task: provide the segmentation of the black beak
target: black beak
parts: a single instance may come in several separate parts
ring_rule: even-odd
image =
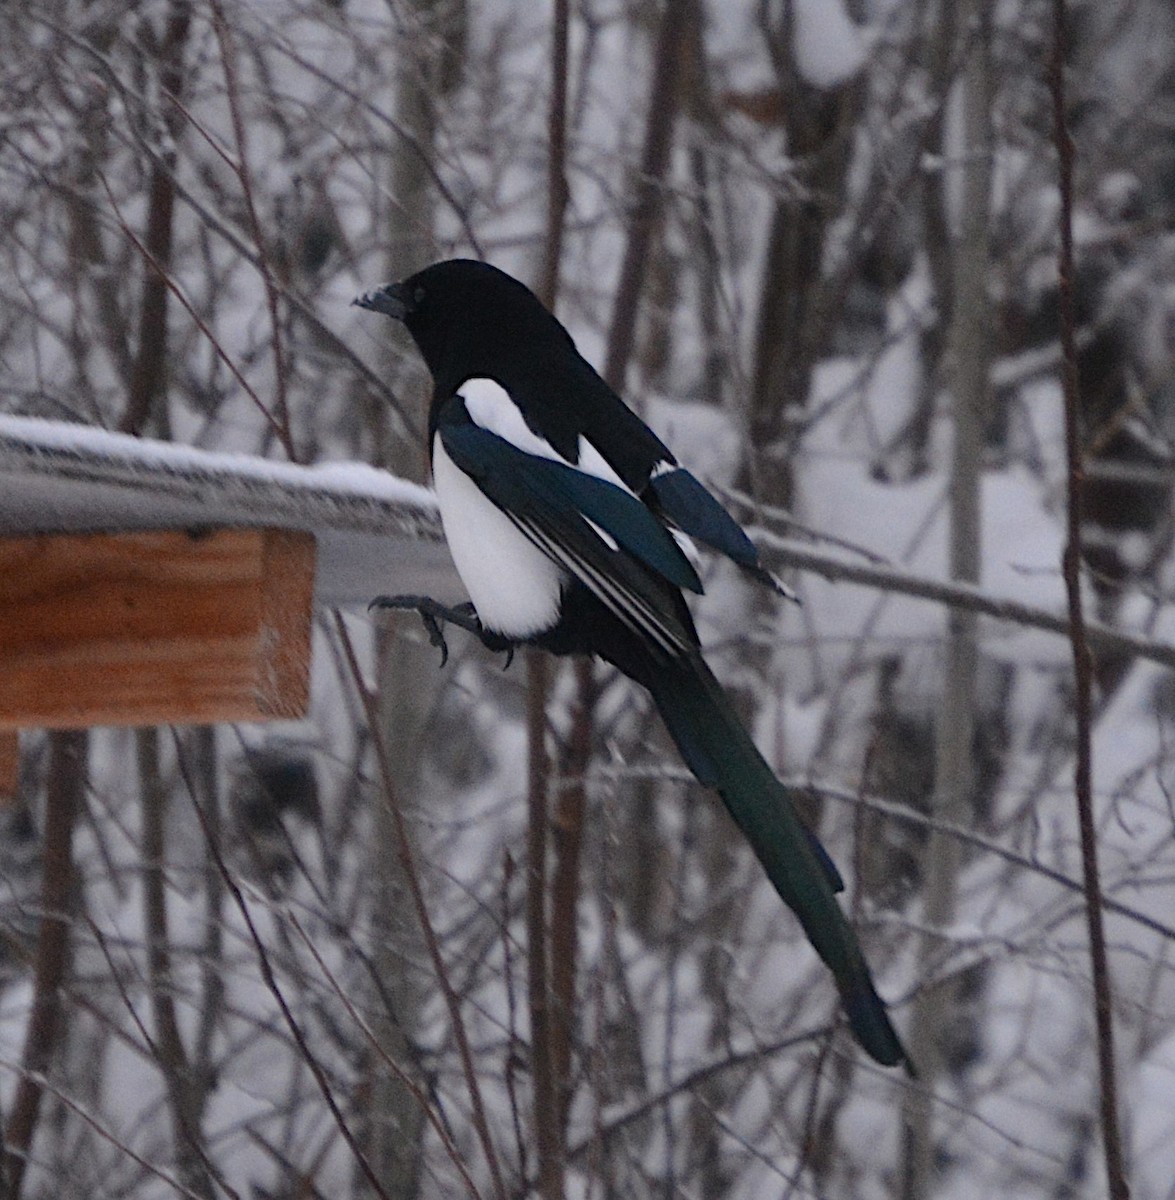
[[[401,322],[415,310],[415,304],[411,294],[402,283],[390,283],[356,297],[351,304],[369,310],[381,313]]]

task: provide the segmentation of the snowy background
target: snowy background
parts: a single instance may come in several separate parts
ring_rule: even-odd
[[[1065,485],[1056,283],[1058,193],[1047,77],[1051,4],[856,0],[579,0],[571,4],[565,213],[557,311],[598,366],[632,333],[623,391],[691,467],[721,489],[781,571],[796,543],[873,571],[857,584],[792,570],[802,605],[779,605],[711,562],[697,617],[713,663],[850,882],[846,904],[923,1076],[916,1083],[868,1063],[840,1027],[831,984],[712,797],[689,782],[641,695],[607,673],[553,672],[548,709],[554,821],[548,863],[555,888],[550,946],[562,1042],[546,1069],[533,1053],[527,902],[527,678],[454,633],[444,672],[414,621],[379,625],[362,608],[320,614],[310,718],[294,725],[25,735],[22,787],[0,812],[0,1110],[27,1197],[498,1197],[545,1196],[1093,1197],[1104,1195],[1092,998],[1073,787],[1073,651],[1055,632],[913,597],[895,580],[973,578],[982,593],[1062,616]],[[424,372],[401,333],[349,305],[356,292],[450,254],[483,256],[537,285],[545,262],[551,7],[518,0],[161,0],[62,2],[0,10],[0,409],[284,463],[363,462],[423,482]],[[1175,674],[1158,660],[1175,642],[1171,505],[1175,436],[1175,17],[1167,0],[1072,0],[1068,118],[1076,146],[1077,309],[1086,469],[1086,596],[1090,617],[1160,648],[1154,655],[1097,643],[1094,772],[1127,1167],[1139,1200],[1175,1198]],[[57,1024],[44,1033],[42,876],[68,852],[68,965]],[[617,293],[649,186],[660,212],[637,270],[638,317],[626,325]],[[677,87],[650,111],[657,46],[677,54]],[[646,145],[668,138],[665,172],[650,181]],[[583,835],[574,872],[568,830]]]

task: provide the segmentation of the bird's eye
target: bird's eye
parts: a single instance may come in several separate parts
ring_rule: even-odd
[[[424,299],[425,295],[425,289],[419,285],[415,289],[413,298],[416,305],[420,305]]]

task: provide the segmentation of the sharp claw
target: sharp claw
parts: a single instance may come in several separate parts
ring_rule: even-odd
[[[514,660],[515,649],[514,645],[510,645],[506,651],[506,655],[505,662],[503,666],[503,671],[508,670]]]
[[[487,648],[496,651],[500,650],[503,639],[487,633],[481,624],[472,602],[466,602],[450,608],[427,596],[415,595],[378,596],[369,603],[369,609],[389,609],[416,612],[424,624],[430,644],[441,651],[441,669],[446,665],[449,654],[444,632],[444,623],[449,622],[478,637]],[[507,668],[513,659],[514,649],[512,645],[508,647]]]
[[[430,645],[441,650],[441,659],[440,666],[441,670],[446,665],[448,654],[447,642],[444,636],[442,625],[435,615],[429,612],[420,611],[420,615],[427,632]]]
[[[369,603],[368,612],[377,609],[388,609],[404,611],[415,611],[421,619],[426,631],[430,645],[441,650],[440,668],[445,667],[448,656],[448,649],[441,622],[429,608],[426,597],[410,595],[398,595],[394,596],[378,596]]]

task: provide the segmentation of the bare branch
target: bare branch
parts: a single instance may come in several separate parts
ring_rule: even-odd
[[[143,239],[145,249],[137,342],[126,407],[117,427],[123,432],[139,434],[149,417],[162,388],[167,354],[167,276],[171,269],[174,201],[174,163],[160,158],[153,164],[148,189],[148,217]],[[175,0],[171,8],[158,54],[161,90],[179,97],[184,90],[184,53],[191,21],[191,7],[187,0]],[[170,143],[175,143],[179,123],[175,109],[169,109],[164,117]],[[174,155],[174,146],[169,144],[165,154]]]
[[[898,568],[848,561],[759,528],[751,531],[758,544],[770,552],[781,566],[812,572],[831,582],[847,582],[886,592],[905,595],[971,611],[1015,624],[1070,637],[1070,623],[1067,618],[1017,600],[992,596],[977,587],[913,575]],[[1119,630],[1101,623],[1086,620],[1085,631],[1090,644],[1105,651],[1148,660],[1167,667],[1175,667],[1175,645]]]
[[[236,52],[221,3],[213,0],[211,8],[226,81],[226,96],[231,117],[237,152],[234,168],[239,180],[264,286],[269,314],[271,346],[274,360],[275,406],[274,428],[289,460],[296,463],[298,457],[292,432],[287,394],[287,371],[278,310],[278,293],[269,259],[267,244],[254,198],[251,172],[248,160],[245,125],[241,110],[240,86],[237,74]]]
[[[663,6],[658,26],[642,156],[630,211],[624,252],[609,329],[603,377],[612,387],[620,391],[635,342],[636,319],[649,252],[663,207],[664,178],[669,167],[676,113],[680,102],[679,80],[688,24],[680,0],[671,0]]]
[[[1054,138],[1059,161],[1060,241],[1058,264],[1060,337],[1062,348],[1061,376],[1065,416],[1065,441],[1068,472],[1067,541],[1062,558],[1074,665],[1076,738],[1075,797],[1080,829],[1087,918],[1094,993],[1100,1081],[1100,1109],[1103,1151],[1110,1195],[1115,1200],[1127,1200],[1129,1194],[1119,1120],[1113,1025],[1112,990],[1105,939],[1092,786],[1092,717],[1093,661],[1083,604],[1081,575],[1084,558],[1082,538],[1084,471],[1076,339],[1076,308],[1074,295],[1073,220],[1074,145],[1066,122],[1065,63],[1067,40],[1067,6],[1065,0],[1053,0],[1053,40],[1048,73],[1053,104]]]
[[[154,1057],[164,1078],[170,1107],[176,1159],[181,1177],[189,1189],[208,1200],[213,1200],[215,1193],[201,1134],[201,1120],[206,1094],[205,1082],[195,1077],[187,1051],[184,1046],[175,1010],[164,878],[166,792],[160,767],[158,731],[153,728],[142,728],[135,735],[142,815],[142,852],[143,902],[150,994],[156,1032]]]
[[[88,734],[77,731],[63,731],[50,734],[50,758],[46,797],[43,868],[40,909],[41,915],[33,966],[33,996],[30,1016],[26,1029],[20,1077],[5,1130],[4,1166],[6,1197],[20,1200],[27,1158],[37,1123],[46,1074],[54,1058],[61,1029],[63,987],[69,966],[71,914],[75,903],[75,869],[73,859],[73,833],[86,786]]]
[[[414,854],[398,796],[392,784],[392,774],[382,738],[373,735],[373,743],[380,769],[385,801],[389,806],[397,836],[397,850],[434,971],[444,999],[470,1097],[474,1127],[493,1180],[495,1193],[500,1200],[506,1200],[506,1188],[486,1116],[484,1104],[458,996],[453,987],[423,893]],[[341,614],[335,612],[336,630],[371,730],[375,733],[380,728],[375,703],[364,682],[363,674]],[[371,1181],[381,1196],[385,1194],[372,1175]]]

